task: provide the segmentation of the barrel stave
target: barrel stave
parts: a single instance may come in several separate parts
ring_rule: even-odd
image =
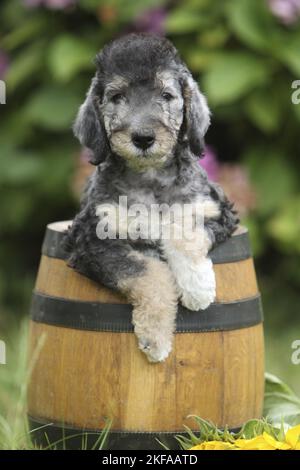
[[[44,341],[34,366],[29,388],[28,412],[34,423],[54,423],[51,433],[57,436],[62,428],[78,432],[83,429],[101,431],[108,419],[112,419],[110,448],[121,449],[132,448],[156,448],[155,436],[171,436],[178,432],[182,433],[184,424],[195,430],[198,426],[188,415],[197,415],[214,422],[219,427],[239,428],[247,420],[261,417],[264,386],[264,349],[262,320],[258,301],[259,294],[247,232],[243,229],[211,253],[214,264],[217,288],[216,309],[197,313],[197,325],[185,329],[183,325],[189,322],[192,314],[179,307],[178,323],[172,352],[164,363],[149,364],[145,356],[138,350],[137,343],[130,324],[130,311],[123,296],[95,283],[66,266],[64,251],[60,248],[60,242],[67,223],[56,223],[48,227],[35,289],[35,297],[42,296],[50,299],[61,313],[59,325],[48,314],[43,302],[33,302],[33,308],[41,309],[38,313],[34,311],[30,329],[30,358],[34,356],[42,337]],[[111,323],[116,322],[115,328],[106,328],[101,319],[95,323],[85,321],[85,307],[92,304],[96,310],[110,309]],[[126,329],[116,313],[119,309],[126,311],[128,324]],[[64,308],[71,309],[71,323],[63,324]],[[222,308],[224,313],[232,317],[232,323],[222,326]],[[212,322],[220,318],[219,327],[214,322],[211,328],[204,327],[208,320]],[[247,308],[251,315],[242,322],[242,311]]]

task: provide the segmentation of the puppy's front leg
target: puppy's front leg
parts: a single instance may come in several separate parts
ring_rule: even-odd
[[[166,263],[157,259],[151,258],[138,254],[139,257],[144,259],[145,267],[144,271],[136,277],[129,277],[120,281],[118,285],[120,290],[124,293],[133,305],[133,321],[135,333],[138,339],[139,347],[146,355],[150,362],[159,362],[164,360],[169,354],[171,350],[177,310],[177,296],[174,279]]]
[[[175,321],[177,310],[177,294],[174,279],[167,263],[157,258],[152,258],[134,249],[126,240],[116,239],[99,239],[96,229],[98,218],[86,209],[77,215],[66,236],[64,246],[69,255],[68,262],[70,266],[93,280],[123,293],[133,305],[133,319],[134,329],[138,339],[140,349],[147,355],[149,361],[156,362],[164,360],[171,351],[173,334],[175,327]]]
[[[163,249],[165,257],[176,280],[178,292],[181,302],[185,307],[191,310],[202,310],[206,308],[214,301],[216,294],[216,288],[215,277],[212,262],[207,256],[210,245],[208,236],[205,231],[202,234],[198,232],[194,234],[193,240],[179,239],[171,239],[163,241]]]
[[[191,225],[187,224],[186,215],[178,216],[175,215],[175,221],[170,225],[167,237],[163,238],[162,243],[163,254],[176,280],[178,292],[181,302],[185,307],[191,310],[202,310],[206,308],[214,301],[216,294],[216,285],[214,272],[212,262],[207,256],[212,244],[209,235],[204,226],[204,220],[208,217],[215,217],[219,214],[218,209],[215,204],[209,201],[205,201],[197,204],[194,208]],[[201,212],[202,218],[202,224],[194,223],[195,215],[195,211]]]

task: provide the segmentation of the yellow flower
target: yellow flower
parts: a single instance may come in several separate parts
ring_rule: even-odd
[[[202,442],[189,450],[300,450],[300,424],[288,430],[285,436],[285,441],[279,441],[266,432],[258,436],[251,439],[237,439],[232,443],[220,441],[212,441]]]
[[[227,442],[219,441],[208,441],[199,444],[191,448],[190,450],[230,450],[235,449],[235,446],[232,444]]]
[[[286,434],[285,439],[286,443],[289,444],[291,449],[296,450],[300,450],[300,425],[298,425],[288,430]]]
[[[285,443],[276,440],[271,436],[265,432],[263,434],[254,438],[246,440],[247,439],[239,439],[235,441],[235,445],[239,447],[240,449],[245,450],[287,450],[291,447]]]

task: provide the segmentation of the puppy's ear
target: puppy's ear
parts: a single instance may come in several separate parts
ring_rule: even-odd
[[[92,150],[93,156],[90,161],[92,164],[97,165],[104,160],[108,150],[108,143],[106,133],[101,118],[100,111],[96,95],[93,94],[93,84],[88,93],[85,101],[81,106],[74,124],[73,127],[74,134],[79,140],[82,145]]]
[[[199,89],[197,84],[193,79],[189,72],[185,77],[183,85],[183,93],[185,104],[185,114],[186,136],[191,150],[194,155],[201,156],[203,153],[205,144],[204,137],[210,124],[210,111],[208,107],[206,99]]]

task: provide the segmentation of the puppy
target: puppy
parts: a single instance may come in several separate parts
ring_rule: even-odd
[[[96,59],[97,70],[74,125],[74,132],[79,141],[91,151],[91,161],[96,167],[83,195],[80,210],[66,235],[65,246],[69,254],[68,263],[73,268],[97,282],[123,293],[133,306],[132,320],[139,347],[151,362],[163,361],[171,351],[178,299],[188,310],[205,310],[215,298],[215,281],[212,263],[207,254],[213,246],[227,239],[235,229],[238,221],[230,203],[220,187],[208,180],[205,172],[197,161],[203,152],[204,136],[210,124],[210,114],[206,100],[174,47],[167,39],[143,34],[134,34],[120,38],[105,46]]]

